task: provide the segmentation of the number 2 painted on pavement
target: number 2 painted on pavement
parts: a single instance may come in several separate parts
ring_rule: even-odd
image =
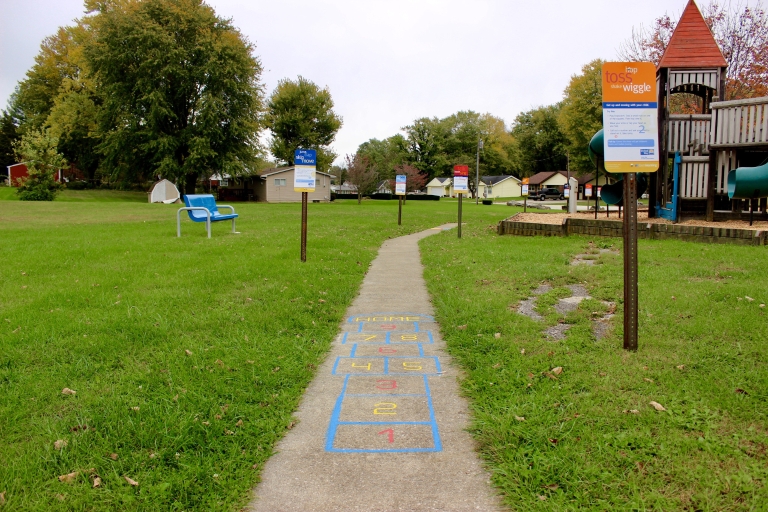
[[[390,428],[385,430],[378,433],[378,435],[387,434],[389,443],[393,443],[394,441],[394,433],[393,429]]]
[[[395,410],[397,406],[395,403],[376,403],[374,409],[373,414],[377,415],[381,414],[382,415],[394,415],[396,414]]]

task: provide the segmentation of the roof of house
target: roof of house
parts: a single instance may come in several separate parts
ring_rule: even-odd
[[[283,167],[267,169],[261,171],[258,177],[263,178],[289,171],[294,170],[295,166],[287,166]],[[320,174],[334,178],[337,176],[331,174],[320,171],[316,171],[317,174]]]
[[[534,175],[529,178],[529,185],[538,185],[546,181],[556,174],[560,174],[564,176],[568,176],[567,175],[566,171],[543,171],[545,172],[540,172]]]
[[[726,67],[727,63],[701,13],[693,0],[689,1],[674,31],[657,68],[701,68]]]
[[[434,181],[437,180],[439,184],[446,185],[448,185],[451,179],[450,177],[434,177],[427,185],[427,186]],[[433,185],[431,186],[435,186],[437,185]]]
[[[498,176],[481,176],[480,179],[484,184],[489,185],[495,185],[510,178],[516,181],[520,182],[520,180],[514,176],[510,175],[502,175]]]

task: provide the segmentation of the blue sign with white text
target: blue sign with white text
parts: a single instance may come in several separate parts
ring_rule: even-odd
[[[316,150],[308,149],[296,149],[295,152],[294,161],[295,165],[316,166],[317,161],[316,154]]]

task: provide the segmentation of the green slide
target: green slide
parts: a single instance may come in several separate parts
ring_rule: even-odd
[[[768,197],[768,161],[762,165],[755,167],[740,167],[728,173],[727,184],[728,195],[729,199],[751,199]]]
[[[601,200],[607,204],[618,206],[623,206],[623,175],[614,176],[612,173],[613,177],[618,180],[616,183],[603,185],[601,188]],[[604,151],[604,132],[601,128],[591,139],[588,146],[588,153],[593,163],[599,162],[599,170],[606,173],[603,161]],[[647,175],[639,172],[637,176],[638,197],[642,195],[646,190],[648,183]]]

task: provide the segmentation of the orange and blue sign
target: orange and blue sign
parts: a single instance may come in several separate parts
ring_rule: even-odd
[[[605,62],[602,69],[602,87],[604,138],[604,164],[607,171],[614,173],[653,172],[658,171],[659,161],[659,151],[657,121],[657,101],[656,70],[654,64],[647,62]]]

